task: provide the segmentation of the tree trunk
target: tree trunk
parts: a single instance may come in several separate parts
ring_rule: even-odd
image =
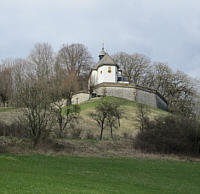
[[[102,126],[100,136],[100,140],[102,140],[103,132],[103,128]]]
[[[113,138],[112,126],[110,127],[111,131],[109,132],[111,132],[111,136],[112,140]]]
[[[35,137],[33,140],[33,147],[37,147],[36,146],[39,142],[39,138]]]

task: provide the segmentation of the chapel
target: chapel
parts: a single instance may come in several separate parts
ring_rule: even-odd
[[[99,60],[95,67],[96,68],[92,68],[90,73],[89,80],[89,85],[93,85],[94,86],[103,83],[129,83],[122,75],[122,71],[120,68],[109,55],[104,49],[104,45],[103,44],[102,49],[99,55]]]
[[[86,92],[85,97],[86,98],[81,98],[84,99],[89,99],[95,97],[108,96],[112,96],[126,99],[131,101],[135,101],[155,108],[159,108],[164,110],[168,110],[168,107],[167,102],[163,96],[157,91],[155,89],[149,88],[142,86],[134,85],[133,83],[129,83],[127,79],[123,76],[122,71],[119,66],[112,58],[104,49],[104,43],[100,52],[99,56],[99,60],[94,68],[92,68],[89,75],[88,84],[88,92]],[[81,100],[79,97],[79,102]],[[76,98],[77,100],[77,95]]]

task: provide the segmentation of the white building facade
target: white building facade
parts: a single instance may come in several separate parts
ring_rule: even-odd
[[[88,83],[90,88],[91,84],[93,86],[95,86],[102,83],[128,83],[128,82],[123,80],[122,76],[122,72],[119,68],[119,67],[109,55],[104,50],[104,48],[102,48],[102,50],[99,55],[99,62],[97,63],[95,68],[91,69],[91,70]]]
[[[122,72],[119,67],[109,55],[104,51],[103,47],[102,50],[99,55],[99,61],[93,69],[91,69],[89,77],[88,84],[89,93],[87,97],[88,98],[99,96],[113,96],[126,99],[129,100],[138,102],[155,108],[159,108],[163,110],[168,110],[168,107],[167,102],[163,96],[162,96],[155,90],[141,86],[134,86],[136,85],[130,83],[123,78],[122,73]]]

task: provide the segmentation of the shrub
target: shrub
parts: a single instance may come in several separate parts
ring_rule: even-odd
[[[145,120],[145,124],[143,130],[140,130],[135,140],[135,144],[136,148],[138,148],[148,152],[171,153],[179,154],[196,155],[200,154],[200,125],[199,121],[194,120],[181,117],[173,116],[169,116],[165,117],[160,117],[152,121],[148,120],[149,119]]]
[[[0,136],[4,136],[17,137],[29,137],[28,131],[27,131],[25,126],[22,124],[18,122],[14,122],[10,124],[11,125],[5,123],[1,121],[0,122]]]
[[[96,139],[94,135],[91,131],[87,131],[86,134],[86,139],[91,139],[92,140]]]
[[[82,128],[79,126],[72,123],[70,124],[71,130],[71,137],[74,139],[80,139],[81,138]]]

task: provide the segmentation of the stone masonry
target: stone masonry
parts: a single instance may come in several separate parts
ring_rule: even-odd
[[[155,90],[139,86],[135,86],[130,84],[110,83],[103,83],[98,85],[97,85],[94,90],[94,94],[95,92],[97,96],[102,96],[104,95],[109,96],[113,96],[122,98],[127,99],[132,101],[136,101],[140,103],[145,104],[152,107],[161,109],[166,110],[168,110],[168,108],[166,100]]]

